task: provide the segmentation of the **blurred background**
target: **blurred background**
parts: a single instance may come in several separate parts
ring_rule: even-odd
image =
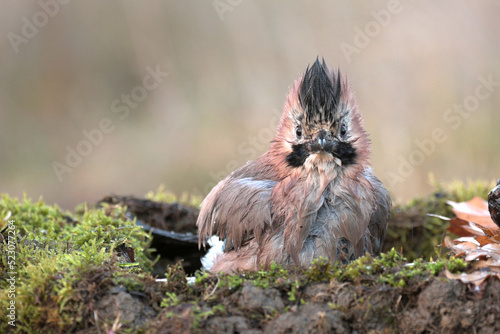
[[[372,162],[376,173],[388,187],[396,200],[403,200],[430,192],[429,172],[439,181],[500,178],[500,141],[497,135],[500,124],[500,3],[492,0],[479,2],[345,1],[247,1],[241,0],[140,2],[136,1],[77,1],[59,0],[17,1],[11,0],[0,3],[0,191],[15,196],[43,197],[46,202],[70,209],[83,202],[94,202],[110,193],[142,196],[162,184],[173,192],[206,195],[215,184],[237,167],[264,152],[273,136],[288,89],[293,82],[319,54],[332,67],[341,69],[350,79],[372,140]]]

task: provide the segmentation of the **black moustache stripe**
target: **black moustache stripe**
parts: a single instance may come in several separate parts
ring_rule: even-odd
[[[350,143],[346,142],[339,142],[335,150],[334,156],[337,156],[342,161],[342,165],[345,166],[351,165],[356,163],[355,159],[356,161],[357,154],[356,150]]]
[[[292,167],[299,167],[303,165],[309,155],[308,151],[305,146],[304,144],[296,144],[292,146],[292,151],[286,158],[288,165]]]

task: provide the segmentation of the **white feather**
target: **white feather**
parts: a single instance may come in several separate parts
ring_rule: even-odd
[[[212,267],[214,265],[215,259],[218,255],[223,253],[223,248],[224,242],[220,240],[218,236],[213,236],[208,239],[208,243],[210,247],[210,248],[206,254],[201,260],[202,265],[203,269],[209,271]]]

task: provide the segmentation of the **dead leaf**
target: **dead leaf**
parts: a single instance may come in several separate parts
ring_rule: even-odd
[[[446,202],[453,207],[453,211],[457,217],[463,220],[468,221],[472,221],[487,228],[494,229],[498,229],[498,227],[491,218],[490,213],[488,209],[488,202],[479,197],[475,197],[467,202],[461,202],[459,203],[451,201]]]
[[[453,240],[453,243],[456,244],[460,243],[461,242],[469,242],[473,243],[478,246],[480,246],[480,244],[476,239],[476,237],[472,236],[468,237],[460,237]]]
[[[492,258],[490,258],[484,261],[478,261],[474,264],[473,269],[473,270],[477,270],[483,268],[490,268],[491,271],[499,272],[500,274],[500,262],[499,262]]]
[[[470,242],[463,242],[455,244],[454,248],[460,250],[467,251],[471,251],[476,250],[478,246],[474,243]]]
[[[495,274],[488,271],[475,271],[471,273],[452,273],[448,270],[446,268],[445,273],[446,277],[450,279],[458,279],[462,281],[464,283],[471,283],[475,285],[479,285],[483,283],[491,274]]]
[[[496,244],[495,240],[488,236],[478,236],[474,238],[479,244],[479,246],[483,247],[483,246],[491,244]]]
[[[500,244],[496,243],[492,243],[487,245],[486,245],[481,248],[491,251],[494,251],[500,253]]]
[[[472,287],[473,291],[480,293],[484,291],[486,280],[490,277],[495,277],[500,280],[500,230],[491,218],[488,209],[488,203],[479,197],[475,197],[471,201],[458,203],[450,201],[447,202],[453,206],[453,210],[457,217],[453,219],[443,217],[439,217],[450,221],[448,231],[460,237],[453,240],[446,235],[444,242],[441,246],[448,247],[456,257],[462,257],[467,262],[471,264],[468,268],[467,272],[453,274],[446,269],[445,274],[449,279],[458,279]]]
[[[491,277],[495,277],[500,280],[500,273],[496,272],[493,272],[485,270],[478,270],[471,273],[459,273],[455,274],[450,272],[446,268],[445,274],[448,279],[458,279],[464,283],[468,284],[469,289],[481,297],[483,295],[486,285],[487,279]],[[483,269],[488,269],[487,267]]]
[[[449,221],[450,225],[447,230],[452,233],[456,235],[464,237],[469,236],[483,236],[485,235],[491,237],[497,234],[495,231],[500,231],[499,229],[493,230],[475,223],[458,218],[454,218]]]
[[[465,261],[470,262],[474,261],[475,260],[487,260],[490,255],[490,252],[481,249],[477,249],[475,250],[471,250],[465,257]]]

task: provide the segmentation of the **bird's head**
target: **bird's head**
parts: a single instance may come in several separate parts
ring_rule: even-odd
[[[354,97],[346,80],[341,78],[340,72],[335,73],[329,70],[324,61],[320,63],[318,58],[313,65],[307,68],[304,75],[296,81],[289,94],[274,142],[280,150],[286,150],[286,163],[290,168],[322,169],[335,167],[345,171],[362,169],[369,164],[370,142],[362,124],[362,117],[358,110]]]

